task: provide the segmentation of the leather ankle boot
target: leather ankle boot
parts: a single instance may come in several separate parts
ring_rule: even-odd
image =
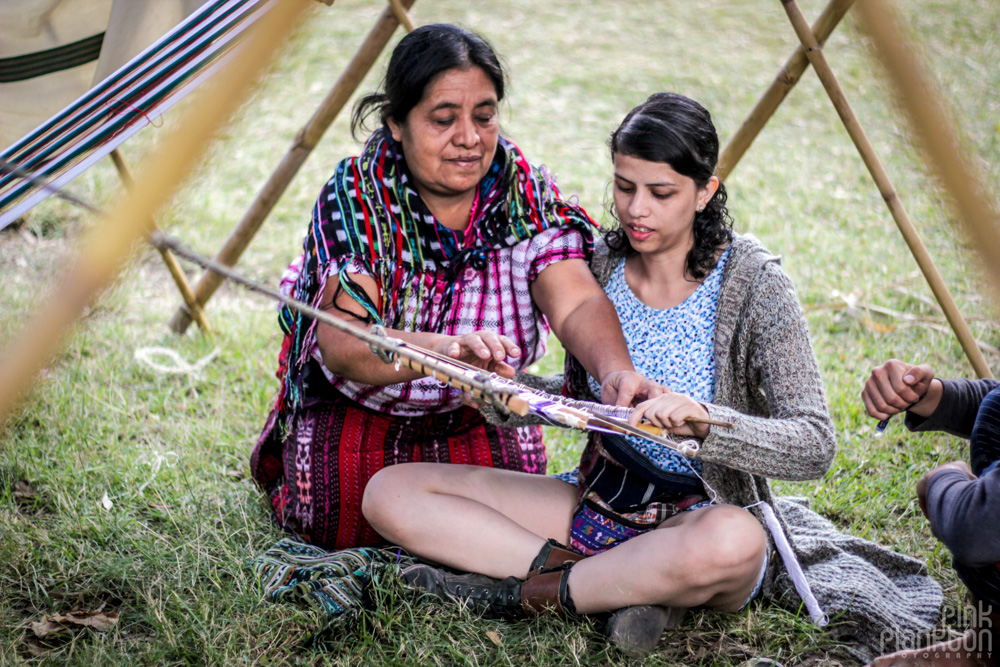
[[[567,562],[560,568],[543,572],[530,577],[522,582],[520,593],[522,608],[527,616],[534,616],[546,610],[551,611],[562,617],[578,618],[575,607],[569,592],[568,581],[569,575],[573,562]]]
[[[516,619],[526,617],[521,601],[521,580],[513,576],[499,580],[481,574],[467,573],[458,574],[424,563],[417,563],[403,569],[401,573],[404,582],[420,590],[443,600],[454,601],[489,617]]]
[[[483,575],[470,573],[458,574],[424,563],[419,563],[403,569],[401,576],[406,583],[440,599],[456,601],[489,617],[515,619],[536,615],[544,610],[551,610],[562,616],[577,617],[568,586],[569,564],[526,580],[510,577],[500,580]]]
[[[527,580],[545,571],[561,567],[566,563],[574,563],[586,557],[584,555],[571,550],[553,539],[549,539],[542,548],[531,564],[527,576]]]

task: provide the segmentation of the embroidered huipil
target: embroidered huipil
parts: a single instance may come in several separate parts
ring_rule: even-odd
[[[417,271],[403,303],[404,321],[417,321],[417,330],[459,335],[484,330],[508,336],[520,348],[521,357],[506,359],[517,371],[525,369],[544,355],[549,326],[531,299],[530,286],[539,273],[550,265],[564,259],[585,257],[584,242],[579,231],[565,227],[547,230],[515,246],[485,253],[485,267],[480,271],[469,265],[460,273],[452,299],[445,299],[444,294],[452,283],[442,271]],[[365,407],[392,414],[409,416],[457,409],[461,404],[461,392],[431,378],[423,378],[409,382],[377,387],[351,381],[335,375],[324,366],[313,332],[308,343],[312,355],[333,387]],[[349,262],[342,266],[337,260],[331,260],[331,271],[366,274],[363,268]],[[444,322],[440,328],[432,328],[433,322]]]

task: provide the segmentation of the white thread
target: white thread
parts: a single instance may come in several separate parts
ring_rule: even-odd
[[[609,505],[615,501],[618,497],[624,490],[625,483],[627,478],[623,475],[621,484],[618,492],[611,498],[606,501]]]
[[[147,460],[144,458],[141,462],[149,465],[152,469],[149,479],[139,487],[137,493],[141,494],[146,488],[154,480],[163,464],[166,463],[168,467],[172,467],[176,462],[179,457],[176,452],[172,451],[161,454],[158,450],[151,453],[152,460]],[[173,457],[172,461],[169,457]]]
[[[188,363],[174,350],[162,347],[153,346],[137,348],[133,354],[136,361],[155,371],[166,374],[187,374],[197,378],[211,360],[215,358],[220,352],[218,347],[204,357],[193,364]],[[166,358],[171,365],[156,361],[156,357]]]

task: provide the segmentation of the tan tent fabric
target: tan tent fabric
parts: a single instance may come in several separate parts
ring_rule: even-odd
[[[197,9],[208,0],[114,0],[107,26],[106,34],[94,79],[95,84],[101,81],[158,39]]]
[[[102,33],[106,33],[98,61],[22,81],[0,84],[0,150],[5,149],[85,93],[93,84],[102,80],[158,39],[201,5],[206,0],[0,0],[0,58],[9,58],[51,49]]]
[[[111,12],[112,0],[0,0],[0,59],[29,54],[58,47],[104,32]],[[0,150],[7,147],[79,97],[90,87],[97,67],[96,61],[77,67],[21,81],[0,84]]]

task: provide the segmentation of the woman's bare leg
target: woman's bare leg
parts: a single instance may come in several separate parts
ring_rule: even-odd
[[[499,578],[510,576],[525,577],[531,562],[549,537],[567,543],[577,489],[553,478],[473,466],[418,463],[392,466],[379,472],[370,482],[362,505],[366,517],[384,537],[423,557],[460,569]],[[678,514],[656,529],[573,565],[568,584],[578,613],[595,613],[635,605],[655,604],[679,607],[706,606],[725,611],[736,611],[756,586],[767,543],[763,528],[749,512],[733,506],[721,505]]]
[[[449,566],[498,578],[510,576],[524,577],[548,537],[566,543],[578,492],[574,486],[550,477],[476,466],[429,463],[406,463],[383,468],[371,479],[365,491],[362,507],[365,517],[383,537],[417,555]]]
[[[724,611],[736,611],[754,590],[762,567],[767,543],[763,528],[749,512],[733,506],[720,505],[674,515],[657,529],[638,536],[605,552],[583,560],[574,565],[567,582],[578,613],[590,613],[618,609],[625,606],[653,604],[678,607],[706,606]]]

